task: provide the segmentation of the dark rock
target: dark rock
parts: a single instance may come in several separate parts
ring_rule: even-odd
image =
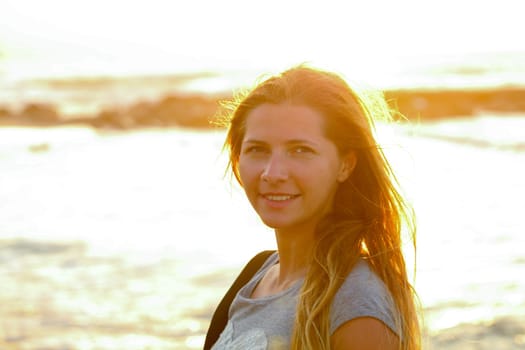
[[[10,110],[4,107],[0,107],[0,119],[2,119],[10,117],[12,113],[11,112]]]
[[[393,90],[385,92],[385,96],[390,106],[399,111],[402,115],[410,120],[424,120],[451,117],[452,116],[473,116],[482,111],[503,112],[525,112],[525,88],[509,87],[507,88],[481,89],[441,89],[427,90],[423,89],[417,90]]]
[[[61,121],[55,107],[51,105],[45,104],[32,103],[25,106],[19,114],[23,118],[28,119],[36,123],[56,123]]]

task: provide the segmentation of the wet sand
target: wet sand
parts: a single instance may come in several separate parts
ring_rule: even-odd
[[[205,332],[215,304],[223,291],[236,273],[235,269],[216,271],[210,274],[189,275],[181,272],[182,263],[177,259],[145,262],[134,261],[125,256],[96,256],[88,253],[87,247],[81,242],[64,242],[56,243],[22,240],[0,241],[0,320],[0,348],[8,350],[24,349],[198,349],[202,347]],[[424,349],[466,350],[471,349],[523,349],[525,345],[525,322],[514,319],[504,318],[488,323],[460,325],[436,334],[426,334]]]
[[[55,243],[20,240],[0,242],[0,306],[0,349],[194,349],[202,347],[202,337],[206,329],[217,296],[209,291],[218,280],[230,280],[233,271],[216,272],[211,276],[187,276],[193,286],[208,285],[208,289],[191,288],[179,288],[186,277],[181,277],[179,261],[173,260],[164,260],[151,263],[128,262],[125,256],[95,256],[87,254],[85,246],[81,243]]]

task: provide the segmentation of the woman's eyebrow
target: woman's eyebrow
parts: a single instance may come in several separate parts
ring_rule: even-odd
[[[253,144],[267,144],[267,143],[261,140],[255,139],[247,139],[242,142],[244,144],[250,143]]]
[[[312,140],[302,139],[294,139],[287,141],[286,144],[294,145],[301,144],[307,144],[313,146],[317,146],[318,144],[318,143]]]
[[[285,144],[290,145],[307,144],[313,146],[318,146],[319,144],[313,140],[303,139],[293,139],[285,141]],[[244,144],[261,144],[265,145],[269,143],[268,142],[257,139],[249,138],[251,139],[247,139],[242,142]]]

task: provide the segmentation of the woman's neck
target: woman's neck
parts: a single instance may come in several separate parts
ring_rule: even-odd
[[[276,230],[275,232],[278,250],[279,252],[279,258],[277,282],[280,284],[288,284],[293,282],[305,275],[312,256],[314,243],[314,232],[302,231],[304,232],[289,232],[281,230]]]

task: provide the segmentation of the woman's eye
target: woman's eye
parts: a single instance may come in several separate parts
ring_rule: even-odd
[[[298,154],[304,154],[313,153],[313,150],[311,148],[302,146],[298,146],[300,147],[296,147],[293,149],[293,153]]]
[[[249,153],[255,153],[253,154],[261,153],[265,152],[265,148],[260,146],[249,146],[251,147],[247,147],[244,151],[244,153],[248,154]]]

